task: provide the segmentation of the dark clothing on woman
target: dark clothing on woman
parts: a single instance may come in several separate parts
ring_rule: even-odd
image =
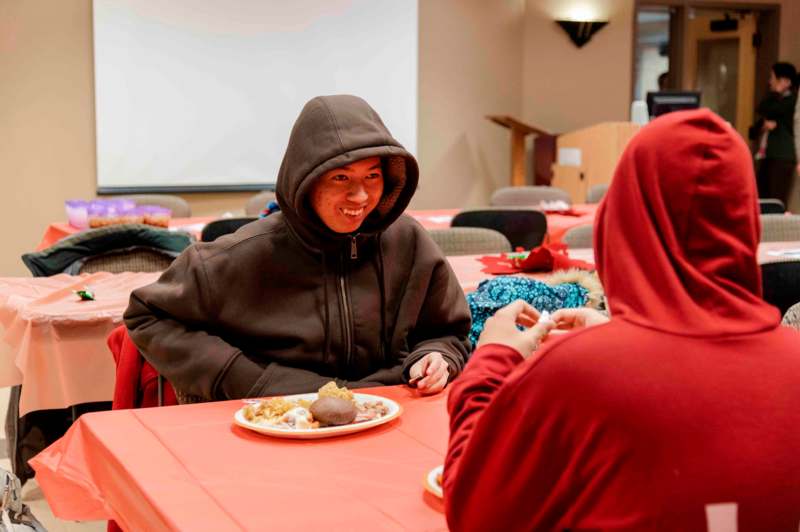
[[[211,243],[200,243],[186,250],[155,284],[135,290],[124,318],[133,339],[149,362],[181,391],[209,398],[237,398],[313,391],[332,379],[351,388],[407,382],[409,367],[429,352],[440,351],[450,366],[451,377],[459,374],[468,353],[469,312],[461,286],[438,247],[419,224],[402,214],[416,188],[419,176],[416,161],[389,133],[376,113],[361,99],[349,96],[318,97],[307,104],[294,126],[277,181],[277,198],[282,210]],[[384,181],[383,198],[354,235],[334,233],[319,218],[307,200],[314,181],[328,171],[358,160],[377,156],[382,158]]]
[[[776,127],[768,133],[765,158],[795,161],[797,160],[794,143],[794,114],[797,95],[790,91],[784,94],[773,92],[758,105],[757,113],[762,119],[776,122]]]
[[[765,157],[758,162],[757,178],[759,197],[766,198],[775,198],[780,200],[787,206],[794,178],[794,172],[797,160],[794,135],[794,116],[797,97],[795,93],[789,91],[783,94],[773,92],[758,105],[757,114],[764,120],[775,121],[776,127],[767,133]]]
[[[796,161],[780,159],[763,159],[758,164],[757,174],[758,192],[760,198],[773,198],[781,200],[784,205],[788,207],[789,197],[795,176]]]

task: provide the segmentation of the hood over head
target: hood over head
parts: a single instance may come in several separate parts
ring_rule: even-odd
[[[325,243],[335,243],[348,236],[332,231],[320,219],[311,206],[309,198],[315,180],[329,170],[363,159],[378,156],[382,161],[384,184],[383,194],[378,205],[362,224],[358,234],[368,234],[381,232],[399,217],[406,208],[417,187],[419,173],[416,159],[393,138],[377,113],[361,98],[349,95],[317,96],[305,105],[293,127],[277,179],[276,196],[282,212],[291,227],[307,245],[317,248],[324,247]]]
[[[759,211],[751,156],[747,146],[732,127],[708,109],[670,113],[652,122],[633,137],[618,163],[611,186],[598,211],[594,245],[597,267],[606,292],[612,316],[658,330],[693,336],[716,336],[759,332],[776,327],[780,318],[778,310],[761,300],[761,274],[757,259],[757,250],[760,234]]]

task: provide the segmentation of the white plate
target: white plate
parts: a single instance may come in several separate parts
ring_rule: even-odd
[[[441,485],[437,482],[437,476],[443,474],[443,464],[434,468],[426,474],[424,485],[426,490],[438,497],[443,499],[443,489]]]
[[[381,417],[368,421],[339,426],[325,427],[313,429],[297,429],[258,424],[248,421],[244,415],[244,406],[234,414],[234,424],[264,434],[275,437],[297,439],[318,439],[348,434],[363,431],[386,423],[400,416],[402,412],[401,406],[393,400],[384,397],[368,394],[354,393],[355,400],[359,403],[381,401],[388,409],[388,413]],[[303,399],[313,401],[319,397],[317,393],[284,396],[284,399],[291,400]]]
[[[767,252],[768,255],[782,257],[780,256],[796,257],[800,256],[800,249],[794,248],[796,249],[786,249],[772,250]]]

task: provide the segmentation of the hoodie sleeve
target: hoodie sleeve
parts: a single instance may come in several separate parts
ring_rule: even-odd
[[[403,362],[403,377],[408,380],[410,367],[427,354],[436,351],[441,353],[449,365],[451,380],[461,373],[471,348],[470,342],[467,338],[471,324],[471,315],[462,287],[447,261],[436,247],[434,252],[439,255],[432,272],[431,279],[416,325],[410,332],[408,340],[410,353]],[[430,240],[431,246],[436,245]]]
[[[306,370],[284,366],[276,363],[260,364],[250,359],[238,349],[213,333],[216,310],[214,303],[221,294],[215,294],[206,276],[205,265],[197,249],[194,245],[176,259],[156,283],[133,291],[124,319],[134,342],[148,361],[179,390],[211,399],[229,399],[294,393],[299,389],[316,389],[333,379]],[[337,381],[340,386],[345,381]]]
[[[547,411],[547,405],[538,398],[538,390],[525,380],[516,378],[529,367],[518,352],[504,345],[488,344],[475,352],[461,377],[453,383],[448,399],[450,437],[445,463],[443,483],[448,524],[451,530],[509,530],[518,528],[523,521],[529,530],[562,529],[554,523],[540,520],[555,505],[564,503],[560,497],[568,482],[559,479],[567,466],[561,459],[566,455],[560,446],[569,446],[568,440],[553,436],[553,432],[546,429],[537,412]]]

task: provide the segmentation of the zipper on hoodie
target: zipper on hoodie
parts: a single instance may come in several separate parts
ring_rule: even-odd
[[[351,235],[350,250],[350,260],[354,260],[358,258],[357,245],[357,241],[356,239],[357,235]]]
[[[352,354],[352,317],[349,299],[347,294],[346,273],[345,265],[343,259],[342,264],[342,270],[339,276],[339,285],[340,297],[342,304],[342,314],[344,333],[346,370],[349,372]],[[355,242],[354,236],[352,241]],[[352,249],[351,256],[352,258]]]

